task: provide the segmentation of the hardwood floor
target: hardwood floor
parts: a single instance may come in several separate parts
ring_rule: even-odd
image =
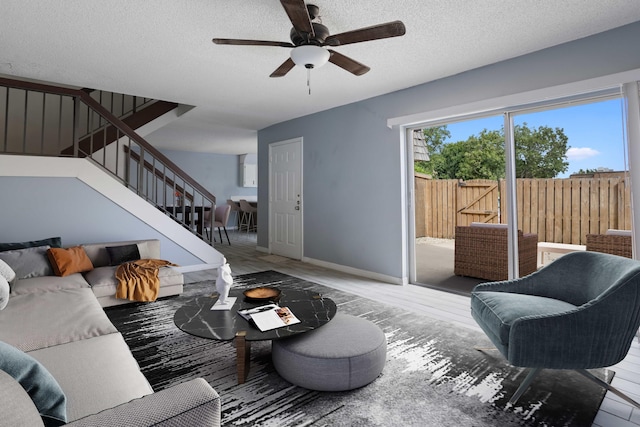
[[[246,233],[230,232],[231,245],[219,244],[215,246],[226,258],[234,275],[273,270],[315,282],[343,291],[366,297],[440,320],[444,320],[456,325],[480,331],[469,312],[469,297],[414,285],[401,286],[376,281],[281,257],[266,254],[256,250],[256,234]],[[608,391],[593,425],[599,427],[640,426],[640,409],[634,407]],[[633,344],[626,358],[620,363],[611,368],[616,372],[612,385],[636,400],[640,401],[640,339],[636,339]],[[215,279],[217,274],[214,269],[186,273],[186,282],[192,282]]]

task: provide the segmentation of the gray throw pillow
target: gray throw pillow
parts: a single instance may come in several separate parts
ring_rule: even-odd
[[[32,247],[46,246],[47,245],[54,248],[61,248],[61,237],[50,237],[52,238],[41,239],[43,240],[21,242],[11,243],[0,243],[0,251],[16,250],[21,249]]]
[[[53,275],[53,270],[46,254],[50,246],[43,246],[0,252],[0,258],[13,269],[16,274],[16,279],[23,279],[27,278]]]
[[[139,250],[137,244],[129,244],[131,245],[126,245],[111,247],[106,247],[106,249],[110,259],[110,266],[116,266],[126,262],[140,260],[140,255]]]
[[[45,426],[59,426],[65,424],[67,419],[66,412],[66,397],[58,383],[45,367],[32,357],[7,343],[0,341],[0,369],[10,375],[21,385],[31,398],[41,416]]]

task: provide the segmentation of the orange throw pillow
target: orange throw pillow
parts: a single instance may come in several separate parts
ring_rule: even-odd
[[[83,247],[79,246],[68,248],[67,249],[59,248],[51,248],[47,250],[47,255],[52,265],[54,271],[57,276],[66,276],[74,273],[90,271],[94,268]]]

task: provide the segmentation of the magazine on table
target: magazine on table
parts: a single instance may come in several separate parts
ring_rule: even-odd
[[[300,321],[291,311],[288,307],[281,307],[276,304],[267,304],[267,305],[256,307],[249,309],[239,310],[238,313],[244,318],[249,321],[253,321],[262,332],[299,323]]]

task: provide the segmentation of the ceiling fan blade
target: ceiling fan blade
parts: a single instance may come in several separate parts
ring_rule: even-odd
[[[283,47],[292,48],[296,46],[289,42],[268,41],[256,40],[232,39],[215,38],[212,39],[213,43],[223,45],[239,45],[262,46],[268,46]]]
[[[291,58],[288,58],[285,62],[278,67],[270,76],[271,77],[282,77],[286,75],[290,70],[294,68],[295,64]]]
[[[401,36],[405,34],[406,30],[404,24],[400,21],[395,21],[377,25],[328,36],[323,45],[336,46],[387,38]]]
[[[330,49],[329,48],[330,55],[329,62],[330,62],[348,71],[357,76],[360,76],[368,72],[370,69],[369,67],[363,64],[348,57]]]
[[[314,32],[310,17],[307,8],[303,0],[280,0],[282,5],[286,12],[293,26],[298,32],[311,34],[312,37]]]

